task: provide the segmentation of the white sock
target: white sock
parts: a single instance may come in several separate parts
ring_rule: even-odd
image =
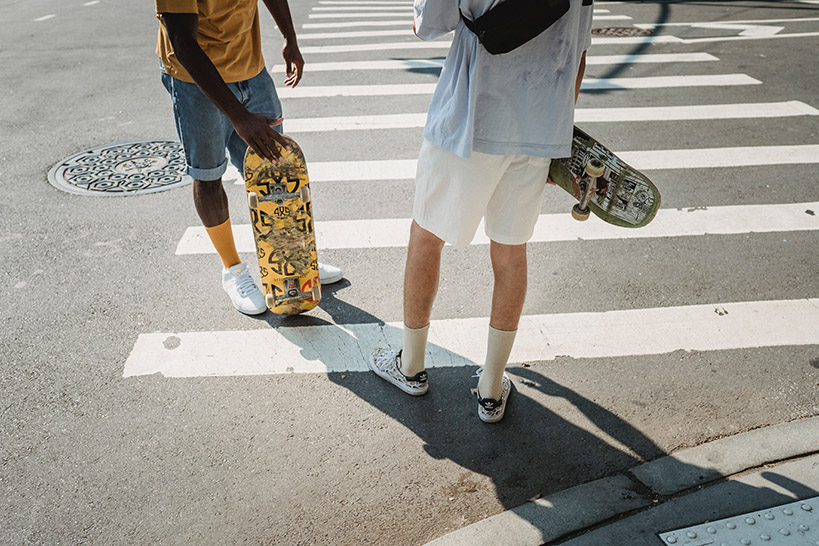
[[[517,331],[503,331],[490,327],[489,328],[486,359],[484,367],[478,383],[478,390],[481,397],[491,399],[500,400],[502,392],[502,377],[511,352]]]
[[[419,373],[425,369],[424,363],[427,339],[429,328],[429,324],[421,328],[413,329],[404,325],[403,345],[403,349],[401,357],[401,370],[404,375],[411,377]]]

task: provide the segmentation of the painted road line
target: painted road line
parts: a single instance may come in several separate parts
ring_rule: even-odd
[[[413,12],[410,6],[410,9],[402,8],[385,8],[381,11],[373,13],[371,10],[365,14],[350,11],[354,8],[314,8],[314,10],[329,10],[325,12],[311,14],[307,17],[314,18],[319,18],[325,15],[337,18],[376,17],[386,15],[405,15],[412,18]],[[619,21],[632,20],[632,17],[624,15],[603,15],[595,12],[593,19],[596,21]],[[368,8],[355,8],[356,9],[370,9]]]
[[[510,362],[550,361],[559,357],[582,358],[605,358],[665,354],[676,351],[716,351],[819,344],[819,299],[786,300],[726,303],[600,312],[533,315],[522,317]],[[377,324],[357,324],[270,328],[257,330],[141,334],[124,365],[123,377],[145,376],[158,373],[166,377],[194,377],[366,371],[369,354],[376,347],[400,347],[402,340],[402,322]],[[488,318],[483,318],[432,320],[425,362],[429,368],[475,365],[483,360]],[[606,337],[590,335],[589,324],[597,331],[608,332]]]
[[[635,24],[635,27],[649,29],[659,27],[684,27],[707,28],[717,28],[727,25],[764,25],[794,22],[798,23],[803,22],[815,22],[819,21],[819,17],[811,18],[790,18],[774,19],[752,20],[739,20],[735,21],[731,20],[717,21],[685,22],[663,23],[657,23]]]
[[[414,2],[398,1],[368,1],[364,0],[356,1],[331,1],[319,1],[318,4],[323,5],[351,6],[355,5],[382,6],[402,6],[412,8]]]
[[[374,115],[334,117],[289,119],[286,126],[287,133],[315,132],[357,130],[416,128],[423,127],[426,121],[427,113],[412,113],[408,114]]]
[[[338,12],[345,11],[354,12],[365,11],[369,12],[378,11],[388,12],[393,11],[407,11],[408,7],[401,5],[396,6],[368,6],[364,7],[360,6],[345,6],[323,7],[314,7],[312,11],[325,11],[323,12],[332,11]]]
[[[575,122],[623,122],[646,121],[666,121],[720,119],[747,119],[789,117],[811,115],[819,115],[819,110],[799,101],[789,101],[787,102],[739,104],[727,104],[684,106],[657,107],[610,108],[576,109],[575,114]]]
[[[344,28],[361,27],[380,27],[399,26],[404,27],[412,25],[411,21],[403,20],[401,21],[365,21],[343,22],[319,23],[304,23],[301,28],[308,29]]]
[[[409,22],[411,25],[412,17],[412,11],[410,10],[405,14],[401,14],[392,12],[374,13],[358,13],[354,14],[340,13],[329,13],[309,14],[308,19],[347,19],[354,18],[358,19],[363,18],[371,18],[394,17],[398,15],[405,15],[409,18]]]
[[[585,90],[606,89],[636,89],[659,88],[757,85],[763,83],[745,74],[718,74],[714,75],[693,75],[598,79],[594,78],[585,78],[581,88]],[[310,72],[372,70],[401,70],[442,68],[444,61],[444,57],[437,58],[423,58],[400,60],[346,61],[310,63]],[[285,73],[285,65],[275,65],[269,70],[273,73]]]
[[[727,86],[758,85],[763,83],[745,74],[719,74],[715,75],[656,76],[652,77],[617,78],[600,79],[585,78],[582,83],[581,90],[624,89],[668,88],[687,87],[714,87]]]
[[[425,59],[387,60],[359,61],[324,62],[308,64],[311,72],[337,71],[342,71],[347,72],[357,70],[406,70],[422,68],[441,68],[444,63],[444,58],[438,58]],[[273,66],[270,70],[273,73],[285,73],[286,69],[285,65],[278,64]]]
[[[432,94],[435,88],[435,83],[427,84],[394,84],[372,85],[330,86],[308,86],[293,88],[284,87],[276,89],[280,99],[352,96],[384,96]]]
[[[411,49],[448,49],[451,45],[451,41],[414,41],[410,42],[402,42],[359,44],[323,46],[309,46],[300,48],[303,54],[316,54],[341,53],[365,51],[383,51],[398,50],[403,51]],[[682,39],[672,36],[660,36],[644,38],[593,38],[593,44],[619,45],[665,43],[682,43]],[[675,54],[681,55],[680,59],[687,57],[694,59],[698,57],[703,61],[717,61],[716,57],[704,53],[694,54]],[[657,55],[644,56],[640,55],[633,55],[628,62],[657,62],[649,60],[640,60],[644,57],[661,57]],[[690,60],[676,60],[671,62],[694,62]]]
[[[704,168],[752,167],[769,165],[814,164],[819,163],[819,145],[794,145],[792,146],[770,146],[690,149],[614,152],[623,160],[638,170],[666,170]],[[403,180],[415,179],[416,159],[348,161],[314,162],[309,163],[310,180],[316,182]],[[236,184],[242,184],[241,180]]]
[[[411,42],[402,42],[359,44],[323,46],[309,46],[299,47],[302,54],[318,54],[341,53],[368,51],[380,51],[430,49],[449,49],[451,45],[451,41],[415,41]]]
[[[766,39],[783,39],[798,38],[815,37],[819,36],[819,32],[807,32],[805,33],[779,34],[767,36],[740,36],[718,37],[704,38],[684,39],[679,42],[683,44],[687,44],[708,43],[730,41],[741,41]]]
[[[411,27],[407,29],[397,30],[363,31],[343,32],[317,33],[299,33],[298,40],[308,40],[313,39],[317,40],[326,39],[370,38],[371,37],[398,36],[415,36]]]
[[[372,37],[395,36],[415,36],[414,32],[411,27],[405,30],[364,31],[348,32],[302,33],[299,34],[299,39],[314,39],[318,40],[329,39],[368,38]],[[662,35],[660,36],[638,37],[625,37],[621,38],[615,37],[598,37],[592,39],[592,45],[598,45],[600,44],[611,45],[648,44],[659,43],[682,43],[683,40],[677,37],[669,35]]]
[[[577,222],[567,214],[545,214],[538,217],[531,243],[549,243],[578,241],[689,237],[709,235],[729,235],[819,230],[819,202],[766,205],[739,205],[685,209],[661,209],[651,224],[639,229],[620,228],[597,220],[584,223]],[[322,249],[347,249],[407,247],[411,218],[315,221],[316,235]],[[216,254],[204,227],[192,226],[187,228],[177,246],[176,255]],[[250,224],[238,224],[233,227],[238,253],[253,253],[255,248]],[[488,245],[489,241],[480,227],[472,245]]]
[[[690,75],[600,79],[588,78],[583,80],[583,88],[612,89],[670,88],[677,87],[708,86],[752,85],[761,84],[761,82],[745,74],[718,74],[714,75]],[[342,71],[393,70],[430,69],[440,69],[444,63],[444,57],[396,60],[346,61],[310,63],[310,72]],[[274,66],[270,69],[271,73],[285,73],[285,66],[280,64]]]
[[[377,96],[421,94],[431,94],[434,90],[435,84],[385,84],[381,85],[353,85],[331,86],[300,86],[294,89],[285,87],[278,90],[279,97],[283,99],[310,98],[340,96]],[[619,55],[595,56],[587,58],[587,65],[629,64],[638,63],[661,63],[702,62],[717,61],[718,59],[707,53],[688,53],[684,54]],[[395,67],[401,65],[405,69],[413,67],[407,65],[405,61],[393,61],[399,63],[391,65]],[[367,62],[358,66],[390,66],[390,64],[373,64]],[[422,68],[434,68],[435,64],[432,60],[429,65],[417,67]],[[281,71],[280,67],[274,67],[274,71]],[[384,63],[390,63],[390,61],[380,61]]]
[[[725,119],[751,119],[819,115],[819,110],[799,101],[774,103],[706,105],[664,107],[643,107],[579,109],[575,110],[575,121],[583,123],[600,122],[667,121]],[[416,128],[422,127],[426,124],[427,113],[414,113],[289,119],[286,126],[289,133]]]
[[[340,0],[336,1],[332,0],[322,0],[317,3],[321,5],[368,5],[398,6],[413,7],[413,1],[396,1],[374,0]]]
[[[33,20],[36,22],[41,22],[56,17],[56,15],[54,14],[50,14],[36,19]]]
[[[770,146],[717,148],[690,150],[666,150],[627,152],[617,153],[621,158],[638,170],[740,167],[798,164],[819,164],[819,145],[797,145],[795,146]]]

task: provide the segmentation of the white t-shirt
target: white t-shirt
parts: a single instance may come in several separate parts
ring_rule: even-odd
[[[460,19],[458,0],[415,0],[414,9],[416,32],[421,39],[430,40],[455,30],[453,41],[431,102],[424,133],[425,138],[438,146],[462,157],[470,157],[472,151],[498,155],[520,154],[548,158],[569,157],[571,148],[576,78],[582,54],[590,46],[593,8],[592,0],[570,0],[570,9],[564,16],[537,37],[509,53],[498,55],[490,54]],[[460,0],[460,7],[466,17],[475,20],[500,0]]]

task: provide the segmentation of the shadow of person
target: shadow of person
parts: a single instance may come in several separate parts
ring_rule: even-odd
[[[349,284],[346,280],[325,290],[321,305],[348,339],[336,341],[336,345],[349,343],[360,357],[359,367],[349,366],[345,371],[334,372],[331,366],[328,376],[331,381],[347,389],[379,411],[391,417],[411,431],[424,443],[424,449],[433,458],[450,460],[467,470],[491,478],[498,500],[507,508],[514,507],[533,497],[561,490],[635,465],[644,460],[662,455],[663,451],[646,436],[608,410],[529,368],[509,368],[511,375],[517,377],[517,392],[510,397],[508,413],[501,424],[492,426],[481,422],[477,416],[477,403],[470,391],[475,384],[476,363],[439,345],[428,344],[430,390],[427,395],[416,398],[405,395],[367,370],[366,359],[377,345],[368,345],[357,325],[378,325],[381,332],[378,340],[397,348],[401,346],[403,333],[400,327],[389,324],[343,300],[340,295]],[[560,397],[571,404],[605,434],[595,434],[548,408],[534,397]],[[314,317],[292,317],[297,320],[286,319],[288,325],[330,324]],[[329,356],[314,354],[311,346],[305,346],[304,357],[322,359]],[[622,446],[613,445],[605,439],[606,435],[615,438]],[[284,336],[290,335],[291,329],[283,328],[278,331]],[[349,373],[348,369],[360,369],[365,373]],[[438,367],[444,361],[448,366]]]
[[[555,493],[604,477],[623,473],[646,461],[653,460],[667,454],[648,436],[610,410],[540,373],[535,367],[510,366],[507,370],[515,386],[503,422],[490,426],[478,420],[476,400],[469,390],[476,385],[476,363],[439,345],[428,346],[430,390],[424,397],[410,397],[368,371],[366,361],[372,349],[387,344],[397,349],[402,343],[401,325],[388,324],[368,312],[345,301],[339,296],[350,283],[346,280],[326,288],[321,306],[333,322],[313,316],[283,317],[269,316],[264,320],[277,329],[280,334],[301,348],[303,357],[326,365],[328,378],[417,436],[430,458],[450,461],[465,471],[439,487],[451,499],[485,494],[481,482],[488,482],[503,509],[526,508],[519,512],[547,541],[557,538],[549,524],[557,514],[570,514],[576,508],[570,500],[546,503],[526,503],[531,499]],[[666,530],[694,524],[717,515],[723,505],[714,504],[711,516],[692,516],[688,522],[660,513],[656,529]],[[675,469],[716,480],[716,471],[676,461]],[[743,484],[730,484],[731,488],[751,499],[758,490]],[[766,500],[787,502],[789,497],[766,489]],[[790,489],[803,495],[812,490],[789,482]],[[383,445],[381,456],[394,457],[393,446]],[[333,343],[319,343],[319,336],[333,336]],[[735,502],[736,514],[749,503]],[[423,471],[425,461],[417,461],[419,472]],[[606,541],[592,544],[623,544]],[[442,361],[450,366],[435,367]],[[781,486],[786,478],[779,477]]]

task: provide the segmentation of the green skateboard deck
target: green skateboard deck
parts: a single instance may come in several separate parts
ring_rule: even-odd
[[[579,128],[574,127],[571,158],[553,160],[550,167],[549,181],[567,191],[579,201],[572,210],[572,216],[579,220],[586,220],[590,212],[606,222],[617,226],[635,228],[647,225],[655,216],[661,201],[660,193],[649,178],[624,162],[612,152]]]

